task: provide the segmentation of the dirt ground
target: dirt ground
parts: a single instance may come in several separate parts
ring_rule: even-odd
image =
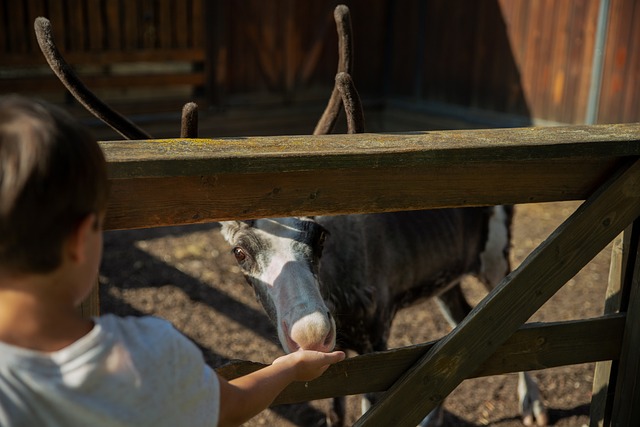
[[[282,354],[275,332],[243,279],[226,243],[222,239],[215,224],[112,232],[106,232],[104,259],[100,277],[102,310],[123,315],[153,314],[169,320],[201,347],[208,363],[216,367],[232,359],[241,359],[268,362]],[[468,427],[489,425],[505,427],[520,426],[516,398],[517,374],[464,381],[445,402],[447,425]],[[534,372],[550,412],[551,424],[557,426],[587,426],[594,364],[583,364]],[[533,316],[531,321],[554,321],[594,317],[602,313],[611,250],[609,246],[600,254]],[[576,209],[578,202],[522,205],[516,208],[512,256],[515,267],[566,218]],[[434,303],[427,301],[400,312],[395,320],[389,346],[398,347],[439,338],[450,330]],[[304,404],[279,406],[264,412],[245,425],[250,426],[325,426],[324,414],[329,405],[328,399]],[[463,282],[472,302],[476,303],[486,294],[481,286],[471,279]],[[349,422],[353,423],[358,417],[359,397],[348,397]]]

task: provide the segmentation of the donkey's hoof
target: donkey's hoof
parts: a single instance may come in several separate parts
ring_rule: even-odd
[[[522,403],[522,421],[525,426],[532,426],[536,425],[542,427],[548,426],[548,413],[546,408],[540,400],[530,401],[532,400],[527,400]]]
[[[442,427],[444,424],[444,409],[442,404],[431,411],[421,422],[417,427]]]

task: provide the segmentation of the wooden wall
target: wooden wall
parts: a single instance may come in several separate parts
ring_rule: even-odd
[[[394,7],[392,54],[391,96],[413,97],[416,101],[427,101],[500,111],[526,116],[530,114],[528,106],[524,98],[519,71],[511,50],[507,31],[498,2],[485,0],[470,2],[462,0],[437,0],[426,2],[419,1],[396,3]]]
[[[335,73],[336,64],[326,48],[327,44],[336,40],[332,14],[335,2],[318,1],[298,2],[291,1],[229,0],[219,0],[212,9],[216,30],[211,34],[215,73],[214,79],[221,102],[240,103],[249,96],[290,102],[295,95],[304,92],[304,88],[310,86],[319,81],[326,87],[329,83],[326,78]]]
[[[402,0],[345,0],[352,13],[355,50],[355,81],[363,98],[371,100],[401,99],[416,104],[450,105],[477,110],[487,110],[540,120],[565,123],[584,123],[590,91],[599,6],[599,0]],[[331,84],[337,62],[335,28],[331,13],[337,2],[316,0],[301,1],[281,0],[268,2],[219,0],[219,7],[225,14],[220,23],[224,34],[224,79],[219,80],[228,100],[242,98],[242,94],[259,92],[275,94],[288,102],[307,99],[314,93],[322,100]],[[640,7],[635,0],[611,0],[598,121],[602,123],[640,121],[640,26],[632,24],[640,21]]]
[[[531,1],[521,0],[500,0],[499,3],[514,61],[520,73],[520,85],[532,117],[568,123],[578,123],[583,121],[589,92],[598,7],[598,1],[588,0],[566,0],[562,1],[550,0]]]
[[[420,101],[450,103],[465,107],[485,109],[563,123],[584,123],[591,84],[592,69],[599,5],[598,0],[480,0],[472,2],[461,0],[432,0],[427,2],[417,1],[395,3],[392,96],[412,96]],[[604,68],[598,123],[640,121],[640,54],[640,25],[640,6],[636,0],[611,0],[605,51]]]
[[[402,100],[405,105],[447,107],[473,111],[490,111],[551,122],[584,123],[590,91],[600,0],[352,0],[338,1],[316,0],[191,0],[182,2],[175,0],[35,0],[28,2],[0,1],[0,90],[17,87],[2,77],[5,68],[43,63],[31,32],[33,14],[49,14],[59,41],[73,64],[97,58],[105,65],[114,58],[127,61],[151,60],[157,63],[183,58],[203,62],[190,84],[204,86],[207,100],[222,107],[239,108],[272,105],[288,106],[327,100],[337,66],[337,38],[332,13],[338,3],[346,3],[351,9],[355,49],[355,82],[364,101],[381,105],[390,100]],[[640,24],[640,2],[633,0],[610,0],[598,116],[599,123],[640,121]],[[108,80],[95,80],[98,84],[109,85]],[[155,81],[137,78],[147,85]]]
[[[215,80],[223,102],[242,103],[250,93],[258,102],[265,99],[279,99],[286,103],[311,99],[326,100],[330,94],[338,64],[336,26],[333,15],[336,4],[345,3],[350,6],[355,37],[355,64],[358,88],[369,96],[377,94],[381,89],[386,29],[385,14],[388,8],[387,1],[376,1],[274,0],[267,2],[256,0],[218,0],[213,11],[218,29],[213,36],[216,73]]]
[[[13,91],[42,95],[53,93],[64,94],[64,88],[49,69],[37,43],[34,30],[34,18],[41,16],[49,18],[55,43],[67,61],[74,66],[84,82],[93,89],[105,89],[100,95],[108,97],[111,92],[128,90],[135,87],[167,89],[171,86],[205,87],[204,65],[206,57],[203,15],[203,0],[154,0],[131,1],[107,0],[36,0],[24,1],[0,0],[0,93]],[[144,66],[132,68],[133,64]]]
[[[154,60],[158,58],[173,59],[201,57],[204,48],[203,21],[203,0],[165,0],[157,1],[147,0],[129,1],[107,0],[36,0],[26,1],[0,0],[0,49],[2,53],[1,66],[14,65],[31,65],[44,63],[34,35],[34,19],[39,16],[47,17],[51,22],[56,44],[69,60],[83,61],[92,60],[100,62],[101,55],[117,63],[120,58],[130,61]]]
[[[640,122],[640,2],[632,0],[611,0],[611,4],[603,73],[603,82],[599,108],[598,121],[602,123],[627,122]]]

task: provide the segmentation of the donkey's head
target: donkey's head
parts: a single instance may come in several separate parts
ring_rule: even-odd
[[[231,221],[222,223],[222,234],[232,247],[232,251],[247,281],[253,288],[258,299],[277,328],[280,341],[284,351],[293,352],[300,348],[322,351],[330,351],[335,347],[336,328],[334,320],[321,295],[317,275],[319,262],[326,233],[323,227],[308,217],[294,218],[264,219],[249,221]]]

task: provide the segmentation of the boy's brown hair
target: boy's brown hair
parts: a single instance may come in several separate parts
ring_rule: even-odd
[[[102,151],[91,133],[61,109],[43,101],[30,99],[16,95],[0,97],[0,268],[15,273],[47,273],[58,267],[61,261],[62,244],[83,218],[92,213],[100,214],[106,209],[108,188],[106,165]]]

